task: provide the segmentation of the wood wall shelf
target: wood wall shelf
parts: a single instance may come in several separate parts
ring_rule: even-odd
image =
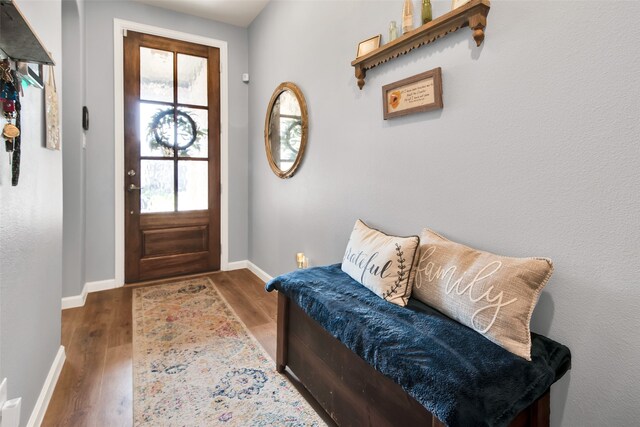
[[[47,50],[15,3],[11,0],[0,0],[0,49],[10,60],[49,65],[56,65]]]
[[[473,31],[473,37],[479,47],[485,38],[484,31],[490,7],[490,0],[473,0],[468,3],[439,17],[428,23],[412,31],[407,33],[371,52],[350,62],[355,69],[355,74],[359,88],[362,89],[365,83],[366,71],[399,56],[403,55],[423,45],[431,43],[445,35],[467,26]]]

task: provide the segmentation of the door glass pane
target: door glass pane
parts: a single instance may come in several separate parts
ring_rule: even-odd
[[[186,147],[178,151],[179,156],[184,157],[198,157],[206,158],[208,155],[208,111],[201,109],[192,109],[179,107],[178,122],[178,147]],[[193,137],[194,125],[195,127],[195,140]]]
[[[190,55],[178,54],[178,103],[196,105],[207,106],[207,59]]]
[[[301,116],[301,112],[300,105],[294,93],[289,90],[283,91],[278,98],[279,104],[279,109],[280,115],[289,116]]]
[[[171,52],[141,47],[140,50],[140,99],[167,102],[173,102],[173,53]]]
[[[286,171],[292,167],[300,148],[302,131],[301,120],[297,118],[281,117],[280,120],[280,133],[279,162],[279,166],[281,170]]]
[[[197,210],[208,209],[208,161],[185,161],[178,161],[178,211]]]
[[[166,146],[173,146],[174,142],[174,126],[173,107],[141,102],[139,103],[140,112],[140,127],[139,132],[141,145],[140,152],[140,156],[152,156],[173,157],[173,149]]]
[[[141,160],[141,169],[140,173],[141,185],[141,213],[164,212],[170,212],[174,211],[174,164],[173,160]]]

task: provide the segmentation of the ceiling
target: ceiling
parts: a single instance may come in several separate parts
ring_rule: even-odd
[[[263,9],[270,0],[133,0],[138,2],[191,15],[243,27],[248,27],[255,18]]]

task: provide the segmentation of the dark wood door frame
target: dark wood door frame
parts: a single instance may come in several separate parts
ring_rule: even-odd
[[[130,31],[124,41],[125,161],[127,195],[125,201],[125,280],[129,283],[209,271],[220,270],[220,86],[220,49],[148,34]],[[172,119],[177,120],[179,108],[195,108],[202,113],[206,112],[208,132],[205,142],[208,147],[207,174],[208,197],[206,210],[179,211],[179,165],[202,164],[202,156],[178,156],[178,150],[171,150],[171,156],[152,154],[142,157],[141,148],[146,142],[140,126],[140,109],[143,104],[152,105],[164,114],[171,111]],[[141,180],[143,176],[141,163],[143,158],[164,166],[171,165],[173,178],[172,193],[174,202],[171,210],[160,213],[141,212]],[[156,49],[171,55],[172,95],[162,102],[144,100],[141,94],[142,60],[139,53],[144,49]],[[178,84],[180,56],[206,59],[207,101],[204,108],[180,103]],[[176,139],[178,130],[176,125],[173,132]],[[188,118],[195,124],[188,114],[182,113]]]
[[[115,141],[115,168],[114,191],[113,195],[115,202],[114,216],[115,240],[115,269],[113,282],[109,280],[101,284],[105,286],[122,286],[124,282],[124,266],[125,256],[124,249],[125,227],[124,203],[125,197],[123,189],[125,185],[124,148],[124,119],[123,58],[124,40],[123,35],[129,30],[166,37],[189,42],[202,44],[220,49],[220,115],[221,119],[220,150],[220,174],[222,189],[220,204],[220,232],[222,248],[220,256],[220,270],[229,270],[229,192],[228,167],[229,126],[228,122],[229,106],[229,88],[228,51],[227,41],[166,29],[150,25],[118,19],[114,19],[114,89],[115,111],[114,129]]]
[[[114,18],[114,79],[115,87],[114,98],[115,110],[114,133],[115,176],[113,197],[115,202],[114,211],[114,222],[115,236],[114,259],[115,269],[113,282],[109,279],[110,287],[124,285],[125,261],[124,241],[125,237],[125,225],[124,204],[125,194],[122,190],[125,184],[124,149],[124,113],[123,66],[123,35],[129,31],[134,31],[157,35],[189,42],[202,44],[220,49],[220,99],[221,133],[220,140],[221,184],[222,190],[220,206],[221,210],[221,218],[220,231],[222,244],[220,265],[221,271],[230,269],[228,258],[229,254],[228,237],[229,206],[228,195],[228,88],[228,45],[227,41],[167,29],[159,27]]]

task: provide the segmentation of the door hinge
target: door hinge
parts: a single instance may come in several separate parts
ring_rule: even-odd
[[[127,31],[128,31],[127,29],[123,29],[123,37],[127,37]]]

